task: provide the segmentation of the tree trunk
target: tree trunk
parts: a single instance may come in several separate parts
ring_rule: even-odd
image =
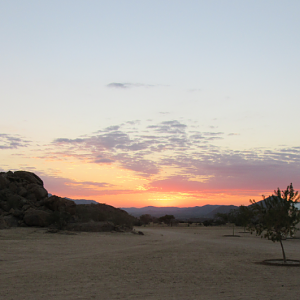
[[[235,225],[233,223],[233,237],[234,235],[234,227]]]
[[[286,257],[284,249],[282,242],[282,240],[280,240],[280,244],[282,249],[283,259],[285,264],[287,262],[286,259]]]

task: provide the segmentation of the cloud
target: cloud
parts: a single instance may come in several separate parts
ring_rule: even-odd
[[[110,88],[114,88],[123,89],[128,88],[128,84],[124,83],[111,83],[106,86]]]
[[[109,187],[114,186],[114,185],[104,182],[100,182],[84,181],[81,182],[73,181],[72,182],[70,185],[82,187],[85,187],[86,188],[90,186],[97,187]]]
[[[157,191],[165,193],[172,192],[190,193],[201,192],[203,188],[203,185],[198,181],[189,180],[187,175],[176,175],[175,176],[171,176],[165,179],[153,181],[149,184],[148,189],[151,191]]]
[[[101,165],[105,164],[117,169],[124,169],[146,182],[144,186],[148,192],[177,193],[185,193],[197,198],[202,193],[238,194],[241,190],[246,195],[247,191],[260,193],[271,192],[277,187],[284,188],[292,182],[297,190],[297,180],[300,176],[300,146],[290,147],[282,145],[274,149],[258,148],[239,150],[232,150],[214,143],[216,139],[225,139],[234,134],[220,131],[206,126],[203,131],[187,122],[172,119],[163,122],[151,123],[134,120],[102,128],[94,133],[82,135],[74,138],[64,137],[59,137],[53,140],[49,145],[41,146],[37,149],[33,149],[35,156],[49,161],[54,160],[66,161]],[[110,195],[137,193],[137,191],[115,186],[107,182],[77,181],[61,177],[59,172],[40,173],[36,168],[25,165],[20,165],[21,169],[32,171],[42,176],[46,188],[52,193],[67,197]],[[27,147],[33,143],[18,135],[0,134],[0,149],[14,150],[23,147]],[[12,151],[12,155],[20,155],[22,151]]]
[[[221,147],[213,144],[215,139],[223,139],[228,135],[220,131],[191,131],[188,125],[177,120],[171,120],[158,123],[150,124],[145,132],[141,122],[134,123],[130,121],[122,124],[108,127],[89,136],[74,139],[58,138],[52,142],[52,149],[44,157],[56,159],[76,159],[95,164],[113,164],[117,166],[134,172],[139,176],[146,178],[149,182],[149,189],[155,191],[160,190],[178,192],[179,190],[194,193],[202,191],[237,191],[243,189],[265,190],[288,184],[300,176],[300,147],[281,147],[272,150],[259,148],[236,151]],[[141,126],[141,130],[132,131],[128,126]]]
[[[300,172],[299,166],[295,166],[291,168],[286,164],[271,162],[240,162],[234,161],[229,165],[224,162],[216,164],[205,162],[189,168],[182,168],[182,175],[173,175],[161,180],[152,181],[149,185],[149,189],[154,191],[167,192],[204,193],[213,193],[217,192],[228,193],[228,191],[241,191],[254,190],[262,192],[268,190],[271,192],[278,187],[284,188],[299,176]]]
[[[138,131],[127,130],[125,126],[117,125],[108,127],[103,130],[99,130],[96,134],[82,138],[68,139],[70,138],[57,138],[51,144],[57,149],[61,149],[52,154],[49,152],[48,157],[54,156],[73,157],[95,163],[117,163],[124,168],[134,171],[143,176],[148,177],[159,173],[160,168],[155,160],[146,157],[154,153],[164,152],[166,150],[170,150],[187,148],[190,142],[186,135],[186,131],[187,125],[181,123],[176,120],[172,120],[149,126],[150,134],[142,134]],[[140,121],[128,122],[124,124],[138,126]]]
[[[164,121],[157,125],[151,125],[147,126],[147,128],[152,129],[154,129],[154,131],[160,133],[183,134],[185,133],[185,129],[187,128],[187,125],[183,124],[176,120],[171,120],[173,121]]]
[[[213,137],[217,136],[222,135],[225,133],[221,132],[204,132],[203,135],[210,136],[215,136]]]
[[[68,196],[68,197],[84,195],[87,196],[107,195],[111,194],[124,193],[129,192],[129,191],[113,189],[114,185],[106,182],[80,181],[76,181],[71,179],[53,175],[50,175],[44,172],[35,171],[35,173],[43,179],[45,187],[49,193],[57,195],[63,197]]]
[[[119,129],[121,127],[118,125],[114,126],[110,126],[104,129],[104,131],[115,131]]]
[[[19,135],[0,134],[0,150],[11,149],[16,149],[24,147],[28,147],[32,142],[28,140],[25,139]]]
[[[99,164],[104,163],[113,163],[114,161],[114,160],[107,158],[99,158],[101,159],[97,159],[93,160],[93,162],[98,164],[101,163]]]
[[[135,172],[139,175],[143,177],[150,177],[150,176],[158,174],[160,170],[159,166],[157,162],[149,159],[146,159],[138,155],[132,156],[124,154],[120,154],[117,158],[120,163],[121,166],[125,169],[131,170]]]
[[[289,154],[288,156],[280,151],[276,152],[272,158],[271,151],[265,152],[258,149],[252,151],[235,151],[216,149],[208,149],[204,152],[193,153],[193,156],[182,154],[175,159],[169,159],[165,161],[161,161],[161,164],[167,165],[171,165],[181,171],[180,179],[183,185],[187,186],[191,186],[190,178],[209,178],[204,182],[199,180],[198,185],[199,190],[207,192],[220,190],[224,192],[230,190],[246,190],[250,188],[258,190],[272,190],[279,186],[283,187],[298,178],[300,174],[300,157],[298,153],[294,155]],[[175,190],[180,186],[178,177],[171,175],[168,178],[153,184],[152,188],[166,186],[168,188],[173,186]],[[293,153],[295,149],[291,149]]]
[[[106,85],[109,88],[124,89],[136,87],[144,87],[148,88],[151,87],[155,87],[156,85],[143,84],[139,83],[120,83],[112,82],[114,83],[110,83]]]
[[[74,143],[79,144],[77,143],[82,143],[86,140],[83,138],[72,139],[64,138],[57,138],[59,139],[55,139],[54,142],[54,143],[59,144],[69,144],[67,143],[71,144]]]

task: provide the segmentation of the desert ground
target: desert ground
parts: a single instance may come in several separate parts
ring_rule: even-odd
[[[144,231],[145,235],[137,235],[130,233],[83,233],[72,234],[67,232],[52,234],[41,228],[13,228],[0,231],[0,299],[44,299],[165,299],[283,299],[300,299],[300,267],[279,267],[257,264],[265,259],[281,258],[280,245],[250,234],[240,234],[241,237],[223,237],[227,234],[231,234],[231,229],[226,227],[142,227],[135,229]],[[288,259],[300,259],[300,239],[283,241]],[[243,231],[239,228],[236,232]]]

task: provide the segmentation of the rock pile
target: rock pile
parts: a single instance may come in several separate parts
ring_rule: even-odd
[[[68,214],[70,216],[74,216],[76,211],[76,205],[73,201],[55,196],[48,197],[48,192],[44,187],[43,182],[36,174],[24,171],[18,171],[10,172],[0,172],[0,228],[4,228],[18,226],[48,226],[55,221],[55,213],[63,212]]]

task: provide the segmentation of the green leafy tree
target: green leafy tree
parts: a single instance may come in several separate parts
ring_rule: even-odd
[[[257,235],[271,240],[274,242],[279,242],[281,246],[284,264],[286,261],[286,256],[282,241],[284,239],[289,235],[293,236],[297,229],[296,226],[300,219],[299,211],[295,205],[298,201],[300,197],[297,192],[295,192],[291,183],[286,190],[281,191],[279,188],[273,192],[275,194],[267,198],[263,197],[263,201],[257,203],[254,199],[249,201],[252,203],[251,207],[254,213],[254,223],[251,227],[252,231],[255,231]]]

